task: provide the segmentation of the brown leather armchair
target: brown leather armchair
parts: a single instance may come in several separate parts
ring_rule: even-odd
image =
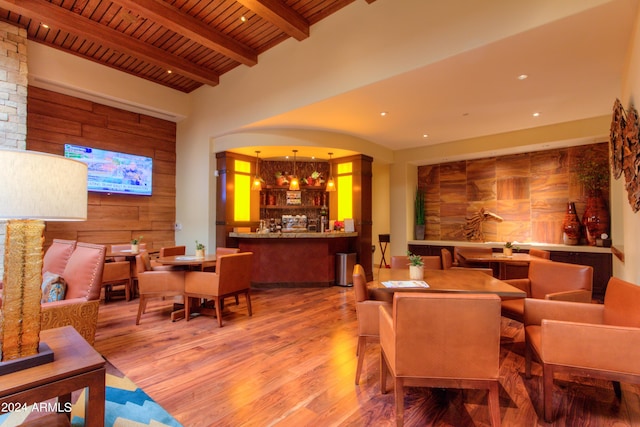
[[[386,394],[386,382],[389,371],[395,381],[396,424],[402,426],[404,417],[404,386],[488,389],[488,404],[492,426],[500,426],[499,387],[500,320],[500,297],[492,294],[457,294],[397,292],[394,296],[392,311],[384,307],[379,308],[381,355],[381,391]]]
[[[603,304],[571,303],[570,302],[526,299],[524,321],[525,329],[525,374],[528,379],[531,375],[531,362],[534,357],[543,365],[544,418],[547,422],[551,422],[553,411],[552,403],[553,381],[555,373],[566,373],[577,376],[590,377],[614,381],[614,388],[617,398],[622,397],[619,382],[640,384],[640,345],[640,286],[612,277],[608,283]]]
[[[591,302],[593,277],[593,267],[559,262],[541,261],[530,262],[528,278],[504,280],[508,283],[526,292],[528,298],[561,300],[579,302]],[[523,322],[524,308],[524,299],[512,299],[502,301],[502,315],[515,321]]]
[[[440,256],[421,256],[425,269],[442,269],[442,264]],[[402,269],[408,269],[410,264],[408,256],[391,256],[391,268]]]
[[[355,264],[353,272],[353,285],[358,326],[358,341],[356,350],[356,354],[358,358],[356,370],[355,384],[359,385],[360,376],[366,350],[367,340],[371,338],[378,340],[379,336],[379,305],[391,306],[388,302],[378,301],[370,299],[367,284],[365,272],[361,265]]]
[[[215,304],[215,311],[219,326],[222,327],[222,304],[225,297],[244,294],[246,301],[249,316],[252,316],[250,292],[253,256],[252,252],[223,255],[217,258],[215,272],[190,271],[186,274],[184,290],[186,319],[189,320],[191,311],[191,298],[213,299]]]
[[[103,269],[106,251],[105,246],[78,242],[75,247],[65,266],[62,276],[67,286],[64,300],[42,304],[41,329],[45,330],[70,325],[74,327],[92,346],[95,342]]]
[[[183,297],[185,286],[185,271],[173,270],[152,270],[148,252],[143,252],[136,256],[136,264],[138,275],[139,299],[139,305],[136,320],[136,325],[139,325],[141,316],[146,310],[147,303],[149,299],[170,297]]]

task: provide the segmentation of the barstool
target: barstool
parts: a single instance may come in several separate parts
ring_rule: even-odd
[[[381,251],[381,261],[379,267],[380,268],[384,267],[386,268],[390,268],[390,265],[386,263],[385,254],[388,244],[390,241],[390,234],[379,234],[379,244]],[[384,247],[383,245],[384,242]]]

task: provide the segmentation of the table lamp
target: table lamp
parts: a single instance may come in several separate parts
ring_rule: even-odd
[[[0,375],[53,361],[53,354],[46,344],[40,342],[43,242],[44,221],[78,221],[87,219],[87,165],[78,161],[55,155],[23,150],[0,149],[0,220],[7,220],[4,260],[4,271],[2,291],[2,309],[0,313],[0,348],[1,352]]]

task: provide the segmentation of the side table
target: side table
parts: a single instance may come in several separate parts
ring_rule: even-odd
[[[105,360],[72,326],[41,331],[40,339],[48,344],[54,353],[54,361],[46,364],[4,375],[0,379],[0,407],[17,409],[57,397],[59,411],[70,406],[71,392],[87,387],[85,407],[85,425],[91,427],[103,427],[105,412]]]
[[[379,244],[381,251],[381,261],[379,267],[379,268],[386,267],[384,268],[388,268],[391,267],[387,263],[385,258],[385,254],[387,247],[387,246],[390,241],[390,234],[379,234]],[[384,247],[383,245],[384,242]]]

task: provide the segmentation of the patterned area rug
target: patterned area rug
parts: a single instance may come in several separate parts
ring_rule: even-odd
[[[107,361],[106,366],[106,391],[105,414],[105,427],[136,427],[147,426],[162,427],[166,426],[173,427],[183,427],[174,418],[122,373]],[[16,427],[26,421],[42,416],[43,412],[33,411],[31,406],[19,411],[0,415],[0,427]],[[77,392],[73,393],[72,398],[73,406],[71,410],[71,421],[73,426],[84,426],[84,416],[85,390]],[[56,406],[54,402],[48,406]]]

